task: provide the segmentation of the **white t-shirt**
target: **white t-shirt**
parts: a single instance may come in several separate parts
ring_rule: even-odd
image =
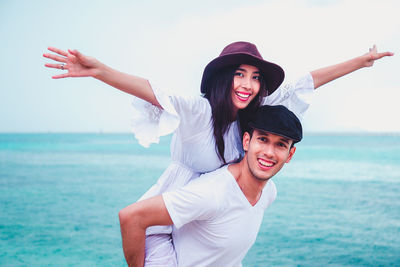
[[[241,266],[241,262],[256,239],[263,216],[264,210],[276,199],[276,187],[272,180],[268,181],[258,202],[253,207],[248,201],[226,165],[216,171],[203,175],[178,190],[165,193],[162,195],[167,209],[174,224],[173,238],[179,266]]]

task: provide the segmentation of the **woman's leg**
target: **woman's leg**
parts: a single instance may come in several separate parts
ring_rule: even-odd
[[[172,240],[171,234],[154,234],[146,236],[146,246],[145,251],[146,255],[145,260],[145,267],[177,267],[177,262],[176,255]]]

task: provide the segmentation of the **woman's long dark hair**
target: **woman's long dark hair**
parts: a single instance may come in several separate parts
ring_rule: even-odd
[[[238,111],[238,118],[235,118],[233,112],[234,106],[232,101],[231,92],[233,85],[233,81],[234,75],[239,66],[240,65],[235,65],[224,68],[216,73],[210,78],[209,87],[204,97],[208,99],[212,109],[212,119],[217,153],[219,157],[225,165],[226,161],[224,157],[225,147],[223,136],[228,129],[230,125],[235,119],[239,120],[241,135],[247,130],[248,123],[258,107],[260,106],[263,97],[267,95],[267,90],[262,76],[260,74],[260,89],[257,95],[249,104],[246,108]]]

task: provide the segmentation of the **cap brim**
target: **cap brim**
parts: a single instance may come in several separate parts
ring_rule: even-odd
[[[302,138],[301,137],[297,137],[291,136],[288,134],[283,132],[278,129],[269,128],[267,129],[264,127],[251,122],[248,124],[251,128],[256,129],[265,132],[277,135],[293,140],[294,144],[295,143],[299,142]]]

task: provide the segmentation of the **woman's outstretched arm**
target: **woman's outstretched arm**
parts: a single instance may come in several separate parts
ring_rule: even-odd
[[[387,52],[378,53],[375,44],[372,49],[371,47],[368,53],[341,63],[334,65],[315,70],[311,72],[314,81],[314,85],[315,89],[333,80],[343,76],[361,68],[366,67],[371,67],[375,61],[387,56],[393,56],[393,53]]]
[[[65,73],[53,76],[52,79],[57,79],[71,77],[93,77],[122,91],[140,98],[156,106],[161,107],[155,96],[149,83],[146,79],[120,72],[111,68],[94,58],[82,54],[76,50],[70,50],[66,51],[53,47],[49,47],[48,50],[55,53],[46,53],[42,55],[45,57],[51,59],[58,63],[49,63],[45,64],[46,67],[59,69],[68,71]]]

